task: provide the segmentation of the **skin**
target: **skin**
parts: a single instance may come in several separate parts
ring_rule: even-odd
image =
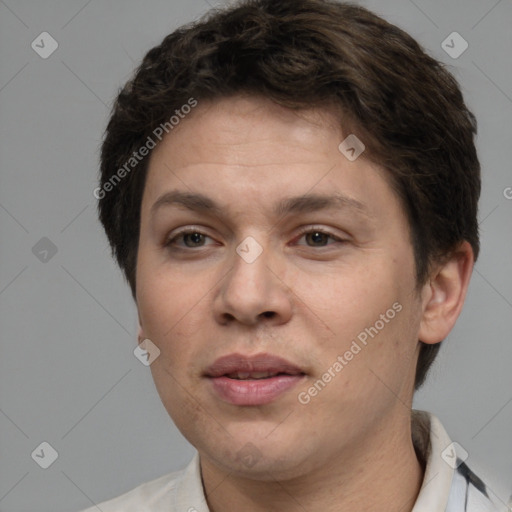
[[[411,440],[410,417],[419,340],[434,344],[447,337],[461,309],[474,263],[470,245],[464,242],[446,263],[437,267],[423,287],[416,289],[414,257],[405,214],[387,179],[386,171],[362,156],[351,163],[337,148],[346,136],[332,113],[321,110],[290,111],[261,98],[243,96],[201,103],[152,152],[142,203],[141,226],[136,277],[136,297],[140,325],[139,340],[148,338],[162,351],[150,368],[163,404],[181,432],[200,453],[203,484],[211,512],[246,511],[339,510],[364,511],[411,510],[423,479],[423,469],[416,457]],[[269,404],[260,406],[236,406],[220,400],[202,373],[219,357],[232,353],[253,354],[270,353],[287,359],[307,373],[301,382]],[[357,335],[374,324],[397,302],[403,307],[325,387],[305,405],[300,403],[297,394],[308,390],[350,347]],[[363,204],[364,212],[349,205],[311,212],[274,215],[273,206],[283,198],[309,193],[326,194],[339,193]],[[170,203],[152,211],[152,206],[166,191],[201,192],[221,205],[221,217]],[[238,245],[250,235],[264,250],[254,262],[248,263],[235,252]],[[178,238],[169,246],[165,245],[184,226],[203,234]],[[251,465],[244,456],[248,451],[254,456]],[[319,229],[328,235],[313,235]]]

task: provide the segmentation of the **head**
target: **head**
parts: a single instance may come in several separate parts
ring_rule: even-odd
[[[360,414],[376,419],[384,414],[369,397],[384,380],[407,399],[422,384],[442,341],[459,315],[473,262],[479,251],[477,209],[480,186],[479,165],[474,144],[477,124],[465,105],[456,80],[406,33],[359,6],[323,0],[254,0],[211,13],[198,22],[176,30],[147,53],[132,79],[123,87],[115,103],[101,151],[101,186],[96,190],[101,222],[137,303],[143,336],[153,340],[162,354],[151,366],[162,400],[179,426],[186,428],[192,418],[209,430],[217,430],[211,415],[230,419],[229,435],[236,435],[238,422],[245,423],[263,412],[260,408],[244,410],[241,421],[226,404],[201,415],[209,397],[200,378],[212,357],[235,351],[289,353],[307,373],[302,392],[327,371],[337,382],[325,388],[303,416],[312,420],[336,402],[337,387],[354,396],[344,400],[342,410],[368,399]],[[298,206],[289,211],[274,208],[287,197],[332,192],[345,197],[340,213],[303,214]],[[298,225],[313,224],[343,243],[319,256],[318,232],[312,245],[288,245],[299,238]],[[195,197],[194,210],[161,198],[165,192],[204,194],[220,207],[217,213]],[[365,145],[358,159],[350,161],[338,147],[351,134]],[[185,225],[196,225],[201,237],[174,242],[170,250],[170,233]],[[251,235],[249,251],[263,251],[249,264],[235,249]],[[332,369],[337,354],[358,354],[341,370]],[[193,400],[170,396],[184,385],[197,394]],[[208,452],[207,443],[192,432],[191,441]],[[359,395],[360,378],[375,379]],[[164,382],[177,388],[166,391]],[[270,413],[264,421],[276,420]]]

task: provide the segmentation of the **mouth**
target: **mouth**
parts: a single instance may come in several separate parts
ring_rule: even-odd
[[[301,381],[306,375],[305,371],[298,366],[282,358],[268,354],[258,354],[251,356],[245,356],[241,354],[233,354],[217,359],[206,371],[204,375],[211,383],[212,389],[215,395],[222,400],[234,405],[263,405],[274,401]]]
[[[280,375],[299,375],[299,373],[274,372],[269,371],[261,372],[250,372],[238,371],[229,374],[223,375],[229,378],[239,380],[257,380],[266,379]]]

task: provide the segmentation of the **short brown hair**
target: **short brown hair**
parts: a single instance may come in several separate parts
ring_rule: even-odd
[[[278,104],[293,109],[334,107],[339,113],[344,132],[356,134],[366,145],[364,156],[387,169],[391,183],[401,201],[409,222],[411,242],[414,250],[418,287],[425,283],[433,265],[449,254],[465,239],[471,244],[476,260],[479,250],[477,207],[480,190],[480,168],[474,143],[477,122],[466,106],[456,80],[440,63],[425,53],[416,41],[403,31],[362,7],[330,0],[246,0],[227,8],[212,11],[199,21],[177,29],[146,54],[141,64],[116,99],[102,146],[99,215],[115,256],[135,296],[135,281],[141,202],[149,159],[143,158],[135,169],[114,182],[113,177],[146,142],[156,127],[168,121],[170,115],[193,98],[200,102],[244,94],[264,96]],[[441,344],[422,344],[417,366],[415,388],[421,386]]]

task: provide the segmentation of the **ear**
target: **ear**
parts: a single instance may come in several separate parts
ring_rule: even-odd
[[[463,306],[474,264],[474,256],[472,246],[465,240],[452,254],[449,259],[435,270],[421,291],[422,301],[422,315],[419,332],[419,340],[427,344],[435,344],[444,340],[454,326]]]
[[[137,336],[138,344],[140,344],[146,337],[144,334],[143,327],[142,329],[140,316],[139,314],[138,319],[138,332]]]

